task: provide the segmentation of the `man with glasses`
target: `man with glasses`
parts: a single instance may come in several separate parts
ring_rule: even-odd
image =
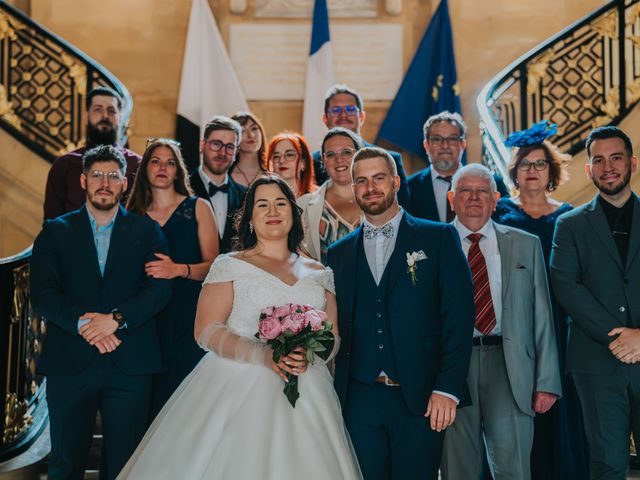
[[[571,328],[566,359],[566,370],[572,376],[580,400],[591,458],[590,475],[592,479],[625,479],[629,460],[629,435],[633,431],[637,447],[640,439],[640,298],[637,291],[640,281],[640,200],[631,187],[631,177],[637,171],[638,159],[633,155],[631,139],[617,127],[608,126],[594,129],[586,139],[586,151],[590,159],[585,170],[599,192],[592,201],[560,216],[556,224],[550,264],[551,281],[556,298],[571,318]]]
[[[154,316],[163,308],[170,296],[171,284],[169,280],[154,279],[145,274],[145,263],[156,259],[155,253],[168,253],[168,247],[159,225],[148,218],[129,213],[119,203],[128,186],[125,157],[117,147],[104,145],[87,151],[83,155],[83,171],[78,182],[85,193],[85,204],[80,209],[47,221],[34,243],[31,265],[30,286],[32,307],[45,318],[47,327],[46,341],[37,366],[38,372],[47,376],[47,397],[50,419],[51,450],[48,479],[83,479],[98,410],[102,416],[104,457],[100,478],[114,479],[135,449],[148,425],[153,374],[161,371],[162,363]]]
[[[447,193],[451,188],[451,179],[460,166],[461,159],[466,146],[466,125],[459,114],[444,111],[428,118],[423,127],[424,139],[423,144],[431,165],[408,178],[408,182],[411,199],[407,210],[413,215],[419,218],[449,223],[456,217],[447,199]],[[504,197],[509,197],[508,189],[500,176],[494,175],[498,192]]]
[[[60,157],[55,160],[48,175],[45,193],[44,208],[44,216],[45,220],[76,210],[85,203],[85,193],[80,184],[80,178],[82,171],[82,156],[88,150],[99,145],[113,145],[123,154],[127,162],[126,175],[128,182],[132,185],[141,159],[139,155],[117,144],[121,127],[121,113],[123,101],[121,97],[115,90],[105,87],[97,87],[90,91],[86,98],[86,141],[84,146]],[[126,203],[126,191],[121,200],[122,204]]]
[[[241,140],[242,128],[238,122],[228,117],[222,116],[215,116],[205,126],[203,138],[200,142],[200,151],[202,155],[201,165],[190,176],[190,183],[195,194],[200,197],[209,200],[214,210],[220,241],[220,253],[226,253],[232,250],[232,239],[236,234],[233,224],[233,217],[241,205],[246,189],[234,181],[228,172],[233,162]]]
[[[354,90],[343,84],[336,84],[326,93],[324,101],[324,112],[322,120],[327,128],[341,127],[350,130],[360,136],[360,128],[365,120],[364,104],[360,95]],[[399,152],[389,151],[395,163],[400,179],[400,187],[397,193],[400,205],[406,208],[409,204],[409,191],[406,174],[403,167],[402,158]],[[316,182],[320,185],[326,181],[328,177],[322,161],[321,151],[317,150],[312,153],[314,161],[314,167]],[[375,146],[363,141],[365,147]]]

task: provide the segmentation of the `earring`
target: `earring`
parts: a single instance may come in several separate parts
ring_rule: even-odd
[[[551,181],[548,183],[547,190],[550,192],[552,192],[557,188],[555,184]]]
[[[519,183],[517,179],[518,178],[514,179],[514,185],[516,189],[519,189]]]
[[[252,223],[249,223],[249,229],[251,234],[255,233],[254,232],[254,228]]]

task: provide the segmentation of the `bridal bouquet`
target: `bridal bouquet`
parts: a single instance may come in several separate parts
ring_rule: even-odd
[[[305,348],[308,362],[313,362],[316,354],[325,361],[333,348],[334,338],[331,332],[332,324],[327,322],[327,314],[308,305],[287,304],[280,306],[270,306],[261,311],[256,337],[263,340],[273,349],[273,361],[277,363],[282,356],[286,356],[299,347]],[[288,379],[283,392],[294,408],[299,395],[298,388],[298,376],[285,372]]]

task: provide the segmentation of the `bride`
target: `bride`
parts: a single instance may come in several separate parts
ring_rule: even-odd
[[[263,308],[291,303],[306,304],[326,311],[336,339],[333,356],[338,345],[337,313],[332,272],[316,262],[297,254],[304,235],[300,210],[290,189],[280,177],[264,176],[256,180],[249,188],[238,224],[240,252],[218,256],[204,282],[196,313],[195,336],[201,347],[209,351],[169,400],[120,474],[117,479],[295,479],[361,479],[361,473],[343,422],[339,404],[327,366],[319,359],[308,365],[303,351],[296,351],[274,363],[271,348],[255,338],[260,312]],[[286,378],[285,371],[299,376],[299,398],[294,409],[282,392]]]

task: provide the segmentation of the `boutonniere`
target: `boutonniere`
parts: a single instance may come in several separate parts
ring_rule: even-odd
[[[412,286],[416,286],[417,278],[417,267],[416,263],[419,261],[424,260],[428,258],[425,253],[421,249],[417,252],[406,252],[407,266],[408,264],[407,273],[410,273]]]

